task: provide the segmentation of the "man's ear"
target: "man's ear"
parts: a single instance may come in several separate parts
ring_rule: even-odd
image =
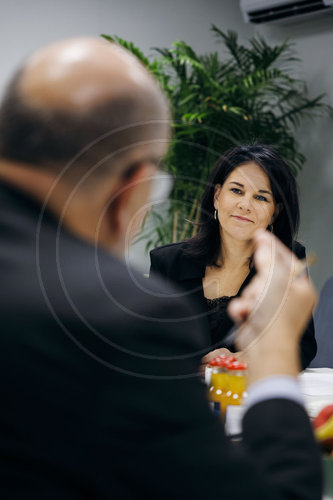
[[[150,163],[142,163],[132,172],[130,176],[119,177],[118,181],[112,195],[106,215],[109,228],[114,234],[124,237],[131,223],[135,226],[139,225],[137,220],[141,220],[142,210],[144,206],[147,202],[149,197],[152,180],[156,171],[156,167]]]
[[[218,209],[218,202],[220,194],[222,187],[220,184],[216,184],[214,188],[214,207],[217,211]]]

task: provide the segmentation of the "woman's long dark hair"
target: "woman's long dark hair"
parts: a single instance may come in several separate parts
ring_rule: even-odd
[[[190,240],[186,252],[198,261],[206,265],[215,265],[219,255],[221,244],[219,226],[219,221],[214,219],[214,198],[215,188],[217,184],[223,185],[227,178],[234,169],[243,164],[250,162],[254,162],[264,170],[269,179],[275,204],[281,204],[280,211],[274,222],[274,234],[290,249],[297,233],[299,224],[299,202],[296,182],[290,168],[273,147],[260,144],[238,146],[229,150],[219,158],[213,169],[208,185],[202,197],[201,206],[199,228],[197,235]]]

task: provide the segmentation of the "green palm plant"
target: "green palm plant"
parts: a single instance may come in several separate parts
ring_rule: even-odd
[[[303,166],[305,159],[294,136],[296,129],[304,119],[332,112],[331,108],[324,103],[324,95],[308,98],[305,82],[292,76],[295,67],[299,62],[292,43],[287,40],[275,46],[268,45],[264,38],[258,35],[250,39],[247,46],[241,44],[236,33],[231,31],[225,33],[213,25],[212,30],[218,43],[222,43],[224,47],[223,57],[216,51],[206,55],[198,55],[185,41],[175,41],[169,49],[154,48],[155,58],[149,59],[132,43],[115,36],[102,35],[105,39],[125,47],[140,59],[155,76],[169,98],[173,113],[173,137],[170,149],[165,161],[165,168],[175,176],[175,183],[166,213],[162,214],[154,209],[149,217],[142,237],[147,240],[147,248],[188,238],[195,234],[197,226],[190,223],[199,219],[199,203],[212,167],[218,157],[228,148],[257,140],[275,146],[288,161],[296,175]]]

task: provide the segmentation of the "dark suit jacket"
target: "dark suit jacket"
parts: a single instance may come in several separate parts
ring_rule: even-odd
[[[207,317],[208,311],[202,285],[202,279],[205,274],[205,265],[197,262],[184,252],[188,245],[187,241],[163,246],[155,249],[150,252],[151,262],[150,274],[154,275],[158,274],[171,282],[176,283],[181,286],[187,296],[196,302],[198,315],[206,322],[206,328],[209,329],[208,319]],[[317,350],[317,346],[314,333],[314,325],[312,317],[301,340],[300,353],[302,369],[306,368],[315,356]],[[299,242],[294,242],[293,249],[296,256],[300,259],[305,258],[305,249]],[[222,340],[220,345],[211,345],[211,348],[224,347],[223,339],[234,324],[230,318],[229,324],[225,323],[225,331],[221,332],[221,338]],[[254,276],[255,271],[251,270],[237,294],[238,296]],[[235,346],[224,346],[233,351],[236,350]]]
[[[200,321],[192,320],[192,310],[187,300],[170,297],[172,290],[158,280],[147,280],[113,256],[69,233],[58,220],[27,195],[2,183],[0,187],[0,307],[1,329],[0,364],[1,385],[0,432],[0,497],[7,500],[148,499],[196,499],[231,496],[236,499],[319,499],[321,489],[320,460],[305,410],[295,403],[285,400],[270,400],[256,405],[246,413],[244,424],[244,446],[238,449],[229,445],[219,420],[210,411],[206,398],[206,389],[196,375],[206,340]],[[165,301],[165,288],[170,298]]]

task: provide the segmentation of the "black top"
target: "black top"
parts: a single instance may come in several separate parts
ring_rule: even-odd
[[[155,249],[150,252],[151,260],[151,273],[161,275],[174,283],[177,283],[184,291],[184,295],[188,296],[196,302],[196,308],[198,312],[198,317],[203,317],[210,332],[209,350],[221,347],[226,347],[232,351],[236,350],[235,346],[231,345],[224,345],[223,341],[234,324],[226,311],[227,304],[225,299],[211,305],[204,296],[202,283],[202,279],[205,275],[206,266],[196,261],[186,253],[187,241],[163,246]],[[313,319],[311,319],[301,339],[300,350],[300,356],[302,369],[306,368],[314,357],[317,350],[317,345],[315,340]],[[293,244],[293,251],[299,259],[305,258],[305,248],[300,243],[295,241]],[[255,269],[252,268],[240,288],[236,296],[240,295],[242,291],[252,279],[255,274]]]
[[[227,312],[227,308],[230,301],[233,297],[224,296],[219,298],[211,299],[206,299],[207,308],[209,312],[208,319],[210,329],[211,341],[212,344],[218,346],[223,346],[223,341],[226,335],[230,328],[230,318]]]
[[[0,329],[0,497],[9,500],[69,500],[194,499],[226,497],[237,499],[283,500],[294,498],[313,500],[321,497],[320,457],[305,410],[295,402],[282,399],[273,399],[257,404],[247,411],[243,425],[244,446],[236,450],[226,440],[220,421],[210,411],[206,397],[206,389],[197,376],[201,354],[206,342],[203,328],[186,299],[177,297],[176,291],[158,280],[148,280],[115,257],[74,236],[63,228],[60,222],[31,197],[2,183],[0,187]]]

